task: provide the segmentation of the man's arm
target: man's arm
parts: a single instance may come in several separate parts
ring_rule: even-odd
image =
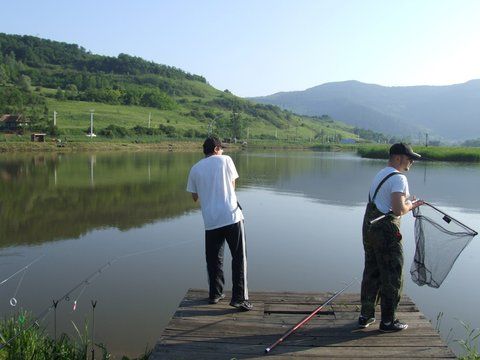
[[[407,200],[405,193],[395,192],[391,194],[392,208],[392,212],[397,216],[401,216],[416,208],[416,207],[421,206],[424,202],[420,200],[413,202],[409,200]]]

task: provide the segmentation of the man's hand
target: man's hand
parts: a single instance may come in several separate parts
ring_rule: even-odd
[[[411,202],[411,210],[412,210],[420,206],[425,204],[425,201],[420,199],[415,199],[415,197],[413,197],[413,200]]]

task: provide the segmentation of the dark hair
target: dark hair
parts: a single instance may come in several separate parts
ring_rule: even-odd
[[[207,138],[206,139],[203,144],[203,152],[206,156],[207,155],[214,153],[215,147],[223,147],[221,141],[215,136],[211,136]]]

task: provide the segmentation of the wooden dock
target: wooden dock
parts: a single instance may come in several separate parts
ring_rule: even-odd
[[[206,290],[190,289],[171,320],[164,330],[151,355],[150,360],[167,359],[283,359],[287,357],[312,359],[317,358],[340,358],[347,359],[370,358],[407,359],[455,359],[455,355],[442,340],[431,324],[407,296],[403,296],[399,305],[398,318],[410,324],[407,330],[395,333],[379,333],[378,322],[365,329],[357,329],[357,323],[360,307],[358,294],[342,294],[305,325],[266,355],[263,350],[329,298],[333,294],[319,293],[268,292],[251,292],[250,297],[255,309],[248,312],[240,312],[229,305],[229,292],[226,298],[215,305],[208,304],[208,294]]]

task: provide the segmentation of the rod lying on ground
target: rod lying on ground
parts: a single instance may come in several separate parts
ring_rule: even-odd
[[[271,345],[265,349],[265,353],[268,353],[279,344],[285,340],[286,338],[305,324],[315,316],[321,309],[327,305],[339,295],[354,283],[357,279],[355,278],[348,284],[342,289],[337,292],[333,295],[325,302],[320,306],[315,309],[311,314],[306,317],[285,333],[276,341]]]

